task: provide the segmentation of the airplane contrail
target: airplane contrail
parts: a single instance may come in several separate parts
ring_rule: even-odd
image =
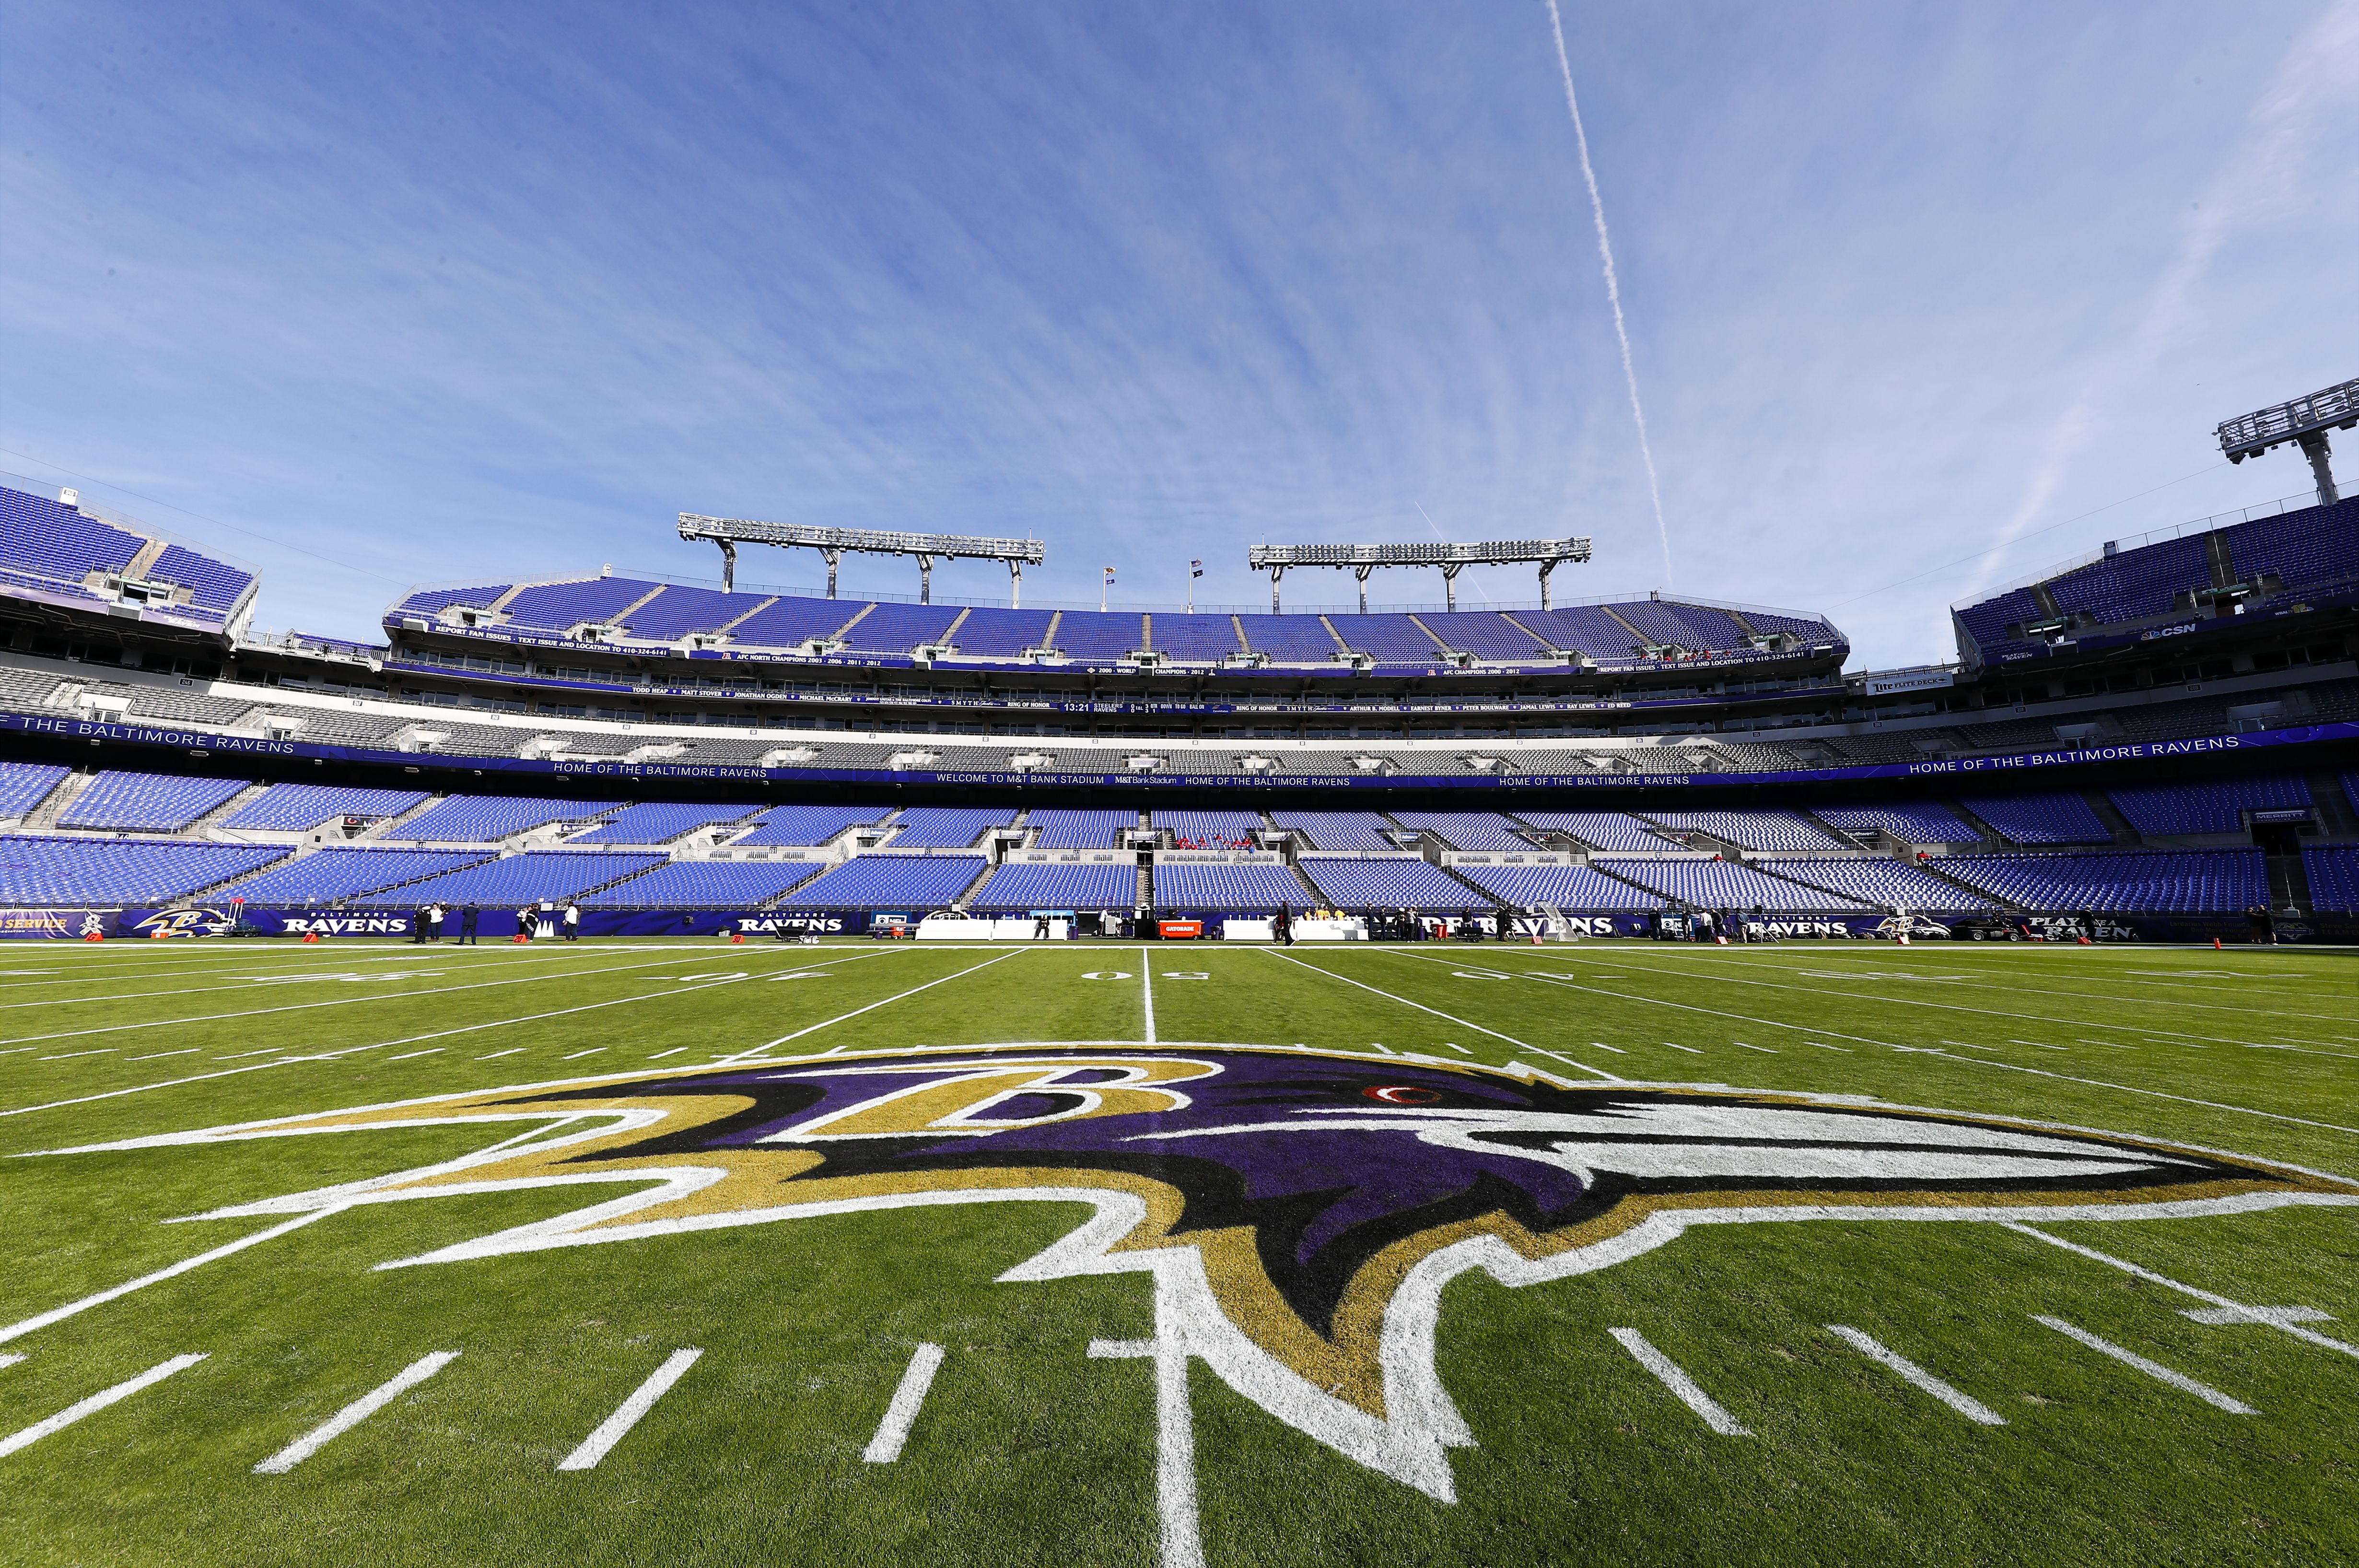
[[[1665,588],[1671,586],[1672,568],[1667,525],[1618,286],[1618,279],[1608,230],[1571,71],[1557,0],[1547,0],[1568,108],[1575,132],[1581,167],[1591,201],[1605,284],[1617,338],[1662,554]]]

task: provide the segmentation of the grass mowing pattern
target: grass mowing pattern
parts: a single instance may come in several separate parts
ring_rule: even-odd
[[[542,1188],[352,1209],[0,1344],[0,1438],[186,1353],[208,1358],[0,1460],[0,1533],[13,1563],[1154,1563],[1161,1550],[1155,1362],[1090,1356],[1090,1343],[1154,1337],[1153,1289],[1137,1273],[998,1282],[1088,1217],[1082,1204],[995,1203],[872,1212],[386,1271],[374,1266],[577,1209],[581,1193]],[[1012,950],[596,943],[519,948],[26,943],[0,976],[0,1152],[16,1154],[395,1101],[712,1062],[799,1033],[777,1056],[1012,1042],[1142,1040],[1152,971],[1154,1038],[1538,1066],[1588,1083],[1619,1078],[1839,1095],[2090,1127],[2359,1176],[2359,963],[2340,952],[1788,945],[1753,950],[1633,945],[1248,949],[1080,944]],[[1208,1563],[2324,1563],[2359,1558],[2359,1358],[2265,1323],[2190,1321],[2209,1302],[2001,1226],[1839,1220],[1710,1228],[1593,1273],[1517,1290],[1463,1274],[1443,1294],[1436,1360],[1476,1445],[1452,1453],[1456,1502],[1440,1503],[1340,1455],[1192,1367],[1192,1476]],[[414,1126],[342,1135],[58,1156],[0,1166],[0,1322],[19,1323],[269,1227],[270,1218],[160,1222],[454,1158],[517,1131]],[[2294,1323],[2332,1343],[2359,1341],[2359,1208],[2308,1207],[2182,1219],[2060,1223],[2037,1228],[2232,1301],[2332,1314]],[[461,1356],[280,1475],[253,1468],[429,1353]],[[683,1347],[704,1352],[589,1471],[557,1466]],[[920,1345],[946,1351],[894,1461],[863,1460]],[[1717,1435],[1615,1340],[1632,1328],[1747,1430]],[[2004,1427],[1967,1421],[1829,1328],[1863,1334],[2005,1418]],[[2233,1415],[2033,1321],[2051,1316],[2256,1409]]]

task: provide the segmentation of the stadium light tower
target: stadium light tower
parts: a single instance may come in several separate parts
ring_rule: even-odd
[[[724,561],[724,591],[733,591],[737,543],[751,543],[819,550],[828,565],[827,597],[837,597],[837,566],[843,552],[915,556],[921,569],[920,603],[930,603],[930,572],[936,559],[982,559],[1006,561],[1011,572],[1011,602],[1020,606],[1021,566],[1043,562],[1043,546],[1038,540],[844,528],[723,518],[683,513],[679,515],[679,535],[684,539],[705,539],[718,544]]]
[[[2359,423],[2359,379],[2355,379],[2222,423],[2217,431],[2223,452],[2234,463],[2288,441],[2295,442],[2311,464],[2321,504],[2333,504],[2340,495],[2330,468],[2329,430],[2350,430]]]
[[[1351,569],[1358,581],[1360,614],[1367,613],[1367,578],[1377,566],[1439,566],[1444,577],[1446,604],[1454,612],[1454,578],[1468,564],[1538,563],[1542,609],[1549,608],[1549,573],[1562,561],[1587,562],[1592,557],[1592,540],[1586,537],[1567,539],[1387,545],[1338,545],[1257,546],[1248,551],[1251,568],[1270,572],[1273,613],[1279,612],[1279,580],[1291,565]]]

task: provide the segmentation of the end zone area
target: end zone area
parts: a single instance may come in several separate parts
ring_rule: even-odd
[[[0,1526],[25,1563],[2326,1563],[2359,1553],[2359,954],[2322,949],[1420,944],[1279,949],[1201,943],[733,945],[594,942],[517,948],[177,943],[43,944],[0,974]]]

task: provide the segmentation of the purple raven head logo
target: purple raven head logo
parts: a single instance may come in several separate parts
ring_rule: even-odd
[[[1443,1282],[1473,1268],[1516,1285],[1581,1272],[1663,1244],[1691,1224],[1886,1214],[1964,1218],[2154,1216],[2303,1202],[2359,1203],[2359,1186],[2301,1171],[2127,1138],[1862,1102],[1670,1085],[1571,1084],[1530,1070],[1266,1049],[1075,1046],[878,1053],[645,1074],[426,1100],[104,1145],[124,1148],[438,1123],[497,1125],[504,1140],[479,1153],[422,1169],[214,1212],[218,1214],[289,1214],[521,1186],[582,1185],[587,1207],[382,1267],[403,1267],[920,1203],[1046,1201],[1093,1204],[1095,1216],[1006,1279],[1135,1269],[1156,1275],[1158,1322],[1247,1397],[1354,1457],[1430,1490],[1448,1487],[1440,1450],[1462,1437],[1431,1366],[1431,1330]]]

